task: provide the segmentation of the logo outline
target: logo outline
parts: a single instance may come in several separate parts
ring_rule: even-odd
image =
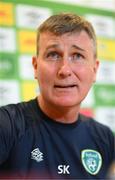
[[[36,148],[32,150],[31,153],[31,159],[35,160],[36,162],[40,162],[44,160],[43,157],[43,153],[38,149],[40,148]]]
[[[84,149],[83,151],[82,149],[81,155],[81,159],[83,166],[87,172],[91,174],[91,175],[95,175],[98,174],[98,173],[100,170],[102,166],[102,157],[100,153],[98,151],[90,149]],[[89,157],[89,160],[86,156],[87,154],[85,153],[89,153],[89,156],[95,156],[95,158],[93,157]],[[96,159],[97,157],[98,162],[97,164]],[[88,160],[90,165],[88,165],[88,162],[87,164]],[[86,158],[88,159],[85,159]]]

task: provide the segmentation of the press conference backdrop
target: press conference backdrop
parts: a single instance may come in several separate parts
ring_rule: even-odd
[[[98,57],[100,60],[100,66],[97,77],[97,81],[82,104],[81,112],[94,117],[97,120],[109,126],[115,133],[115,12],[112,10],[97,9],[93,7],[83,6],[75,4],[73,5],[65,3],[59,2],[40,0],[4,0],[0,2],[0,106],[5,105],[11,103],[16,103],[22,101],[26,101],[35,97],[39,92],[39,88],[36,81],[34,79],[33,71],[31,63],[32,56],[36,54],[36,30],[40,23],[51,15],[60,12],[73,12],[85,17],[91,22],[93,23],[98,39]]]

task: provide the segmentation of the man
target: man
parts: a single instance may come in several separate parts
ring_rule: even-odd
[[[31,178],[46,179],[105,179],[109,168],[113,161],[114,157],[114,138],[112,133],[109,128],[97,122],[91,118],[87,118],[79,113],[81,103],[86,96],[89,90],[96,79],[96,75],[99,64],[97,59],[96,38],[92,25],[81,17],[74,14],[65,13],[63,14],[54,15],[49,18],[38,28],[37,37],[37,53],[36,57],[33,57],[34,77],[38,80],[40,89],[40,94],[36,99],[14,105],[14,104],[5,106],[0,109],[0,173],[2,177]]]

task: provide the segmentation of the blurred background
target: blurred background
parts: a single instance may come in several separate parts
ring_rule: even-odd
[[[82,104],[81,112],[89,116],[96,118],[96,120],[102,123],[108,125],[115,133],[115,0],[46,0],[1,0],[0,3],[0,106],[5,105],[11,103],[16,103],[22,101],[26,101],[30,99],[35,98],[39,92],[39,88],[34,78],[33,71],[31,63],[32,56],[36,54],[36,30],[40,23],[51,15],[60,12],[73,12],[85,17],[93,24],[97,35],[98,51],[98,57],[100,61],[100,67],[97,76],[97,81]]]

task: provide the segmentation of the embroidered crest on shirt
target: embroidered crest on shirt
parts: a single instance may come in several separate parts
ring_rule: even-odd
[[[86,149],[82,151],[81,155],[82,163],[84,167],[87,172],[93,175],[95,175],[100,171],[102,164],[102,159],[101,154],[97,151],[89,149]]]
[[[38,162],[43,161],[43,154],[44,153],[40,152],[39,148],[34,149],[31,153],[31,159],[33,159]]]

